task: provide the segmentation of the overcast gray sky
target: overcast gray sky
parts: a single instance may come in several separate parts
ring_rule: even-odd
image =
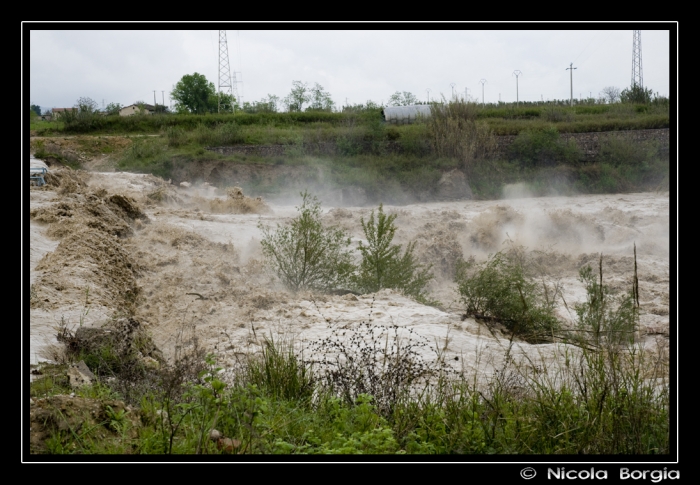
[[[520,100],[568,99],[570,92],[570,71],[566,70],[573,61],[573,97],[597,97],[605,86],[628,87],[631,83],[633,28],[640,28],[640,24],[630,24],[630,30],[566,30],[566,24],[552,24],[552,30],[533,30],[526,24],[513,24],[513,30],[491,30],[488,24],[463,24],[463,30],[426,30],[424,25],[399,24],[392,30],[355,30],[300,30],[293,24],[279,24],[279,30],[256,30],[256,24],[236,24],[237,30],[227,30],[230,64],[237,73],[239,94],[244,101],[258,101],[269,94],[287,96],[294,80],[320,84],[330,93],[338,106],[372,101],[385,103],[394,91],[409,91],[426,101],[430,88],[430,97],[450,96],[452,82],[456,92],[482,99],[482,79],[486,80],[483,91],[486,102],[516,101],[516,79],[512,71],[521,70],[518,86]],[[45,24],[43,30],[31,30],[28,49],[30,69],[29,89],[30,101],[44,108],[73,106],[79,97],[90,97],[101,105],[115,102],[127,105],[139,100],[152,103],[155,89],[157,102],[170,104],[169,93],[183,75],[199,72],[218,85],[218,30],[190,30],[184,23],[181,30],[110,30],[114,25],[104,24],[103,30],[51,30],[52,24]],[[671,39],[667,24],[646,24],[641,34],[643,79],[644,86],[668,97],[670,90],[670,41],[677,47],[677,37]],[[600,28],[601,24],[582,26]]]

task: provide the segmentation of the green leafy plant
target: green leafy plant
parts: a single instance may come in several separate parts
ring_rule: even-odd
[[[373,210],[367,222],[362,217],[361,222],[367,243],[359,242],[358,249],[362,255],[362,260],[357,274],[353,276],[354,285],[362,292],[376,292],[383,288],[389,288],[396,289],[423,302],[427,301],[426,286],[433,277],[429,267],[425,267],[418,263],[414,255],[415,242],[409,243],[401,256],[401,246],[392,243],[397,227],[393,224],[397,214],[386,215],[383,210],[383,205],[379,205],[376,221]]]
[[[554,299],[550,290],[544,283],[541,285],[526,274],[523,261],[515,253],[499,252],[483,263],[463,262],[458,265],[456,279],[461,300],[466,305],[466,315],[499,322],[514,334],[521,336],[527,340],[535,342],[548,340],[560,326],[554,314]]]
[[[635,83],[631,86],[623,90],[620,94],[620,99],[622,103],[650,104],[652,100],[653,94],[653,90],[649,88],[645,88]]]
[[[317,198],[306,191],[301,193],[302,203],[298,208],[299,216],[292,220],[287,227],[278,227],[273,233],[269,227],[259,226],[263,234],[261,243],[264,256],[266,260],[287,287],[294,291],[311,289],[311,290],[327,291],[344,287],[354,269],[352,254],[349,249],[350,239],[340,228],[324,227],[321,221],[321,205]]]
[[[107,405],[105,410],[108,420],[108,427],[113,430],[117,432],[122,432],[126,424],[125,416],[127,411],[124,409],[118,410],[114,410],[111,406]]]
[[[298,400],[310,399],[314,389],[315,381],[311,367],[298,358],[294,351],[293,343],[289,341],[275,341],[273,337],[265,336],[260,358],[251,358],[247,364],[248,376],[251,382],[277,399]]]
[[[590,265],[581,268],[579,273],[580,281],[584,283],[586,290],[586,301],[574,306],[578,319],[579,330],[584,334],[580,338],[588,344],[598,347],[604,345],[616,345],[633,342],[638,318],[637,300],[634,295],[637,291],[636,279],[636,253],[635,255],[635,281],[631,292],[615,297],[611,293],[610,289],[603,283],[602,254],[599,263],[599,275],[595,275]]]

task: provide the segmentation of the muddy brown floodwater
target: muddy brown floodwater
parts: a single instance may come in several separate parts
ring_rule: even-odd
[[[174,352],[182,328],[194,328],[200,344],[218,355],[221,365],[232,365],[238,355],[259,350],[264,336],[289,337],[308,352],[314,342],[341,328],[354,329],[363,322],[379,327],[396,325],[403,339],[421,339],[424,359],[435,359],[434,347],[439,347],[455,368],[478,369],[487,376],[501,365],[508,339],[471,318],[462,319],[463,310],[452,278],[456,262],[462,258],[483,261],[491,254],[510,246],[522,246],[529,258],[537,264],[543,278],[560,284],[563,297],[558,312],[562,321],[572,323],[574,316],[566,309],[585,298],[584,286],[578,279],[578,269],[589,263],[595,270],[602,252],[605,283],[618,292],[631,288],[636,243],[641,312],[639,342],[659,349],[669,345],[669,194],[649,193],[528,198],[521,187],[508,187],[504,193],[512,198],[492,201],[465,200],[384,207],[385,212],[397,214],[395,243],[405,244],[415,240],[419,261],[432,265],[435,276],[429,291],[441,304],[436,307],[422,305],[389,289],[373,295],[315,295],[290,293],[262,266],[259,225],[284,224],[296,216],[296,207],[248,197],[234,190],[224,191],[208,186],[175,187],[153,176],[124,173],[85,173],[57,178],[51,186],[30,189],[30,277],[32,285],[30,316],[31,360],[35,362],[50,356],[58,324],[98,326],[121,312],[130,311],[151,333],[166,357]],[[324,207],[323,222],[343,227],[352,237],[354,247],[363,236],[360,220],[369,216],[373,207]],[[537,345],[517,342],[511,353],[535,359],[557,359],[567,347],[558,343]]]

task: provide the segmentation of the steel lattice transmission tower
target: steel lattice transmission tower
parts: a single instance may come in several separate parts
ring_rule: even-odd
[[[228,95],[235,100],[234,103],[238,103],[239,98],[237,90],[235,72],[232,73],[230,67],[227,43],[226,30],[219,30],[219,66],[218,89],[218,112],[233,112],[235,109],[235,105],[221,99],[221,93]]]
[[[633,48],[632,73],[631,86],[638,86],[643,89],[642,57],[641,34],[641,30],[633,30]]]

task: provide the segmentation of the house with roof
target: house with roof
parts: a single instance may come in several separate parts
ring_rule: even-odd
[[[128,116],[142,114],[150,115],[155,113],[155,108],[153,105],[145,104],[134,104],[127,106],[120,109],[119,114],[121,116]]]
[[[52,108],[52,119],[56,120],[58,119],[64,114],[69,111],[77,112],[77,108]]]

